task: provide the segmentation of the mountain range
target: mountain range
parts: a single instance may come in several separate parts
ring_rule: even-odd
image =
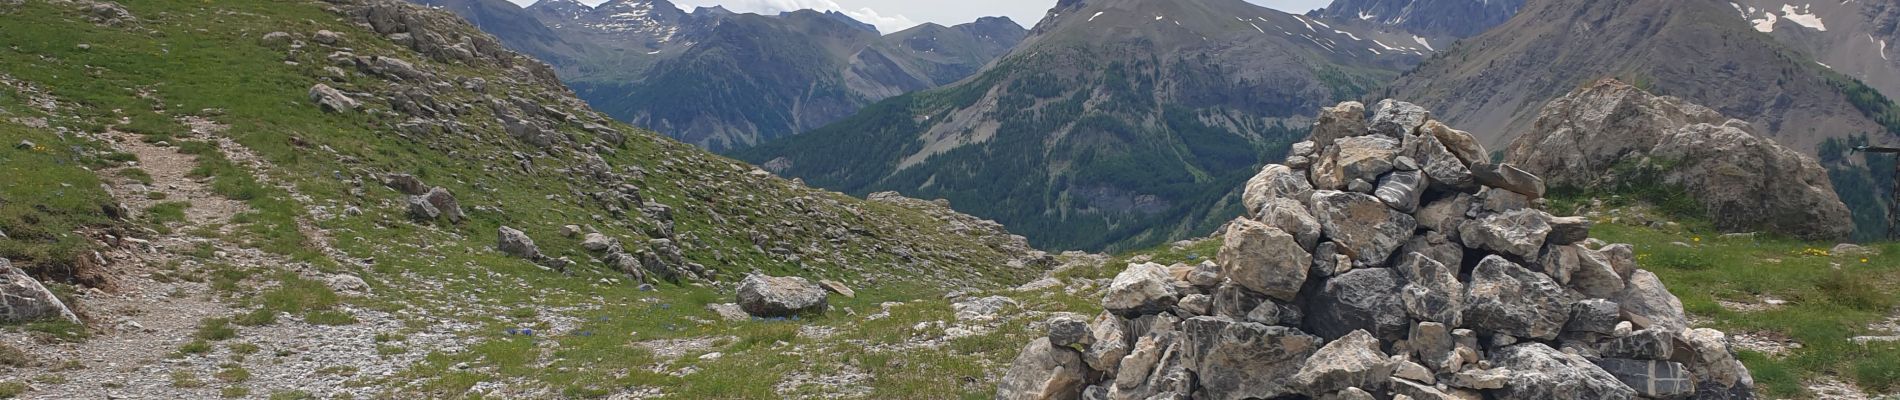
[[[503,0],[412,0],[455,12],[515,49],[549,62],[582,99],[617,119],[657,129],[676,138],[717,151],[741,148],[813,129],[846,117],[872,102],[908,92],[940,86],[965,78],[1008,50],[1026,35],[1025,29],[1005,17],[990,17],[954,26],[927,24],[883,36],[872,26],[835,11],[796,10],[775,15],[741,14],[718,7],[702,7],[688,12],[665,0],[614,0],[592,6],[573,0],[542,0],[523,8]]]
[[[1430,45],[1408,35],[1346,30],[1321,19],[1271,10],[1238,0],[1175,2],[1136,0],[1063,1],[1010,53],[978,75],[955,85],[887,100],[831,126],[736,153],[741,158],[815,185],[857,194],[890,190],[926,198],[945,198],[960,209],[994,219],[1027,234],[1038,246],[1094,248],[1146,244],[1203,232],[1226,220],[1237,208],[1235,191],[1258,164],[1279,158],[1312,124],[1311,109],[1368,94],[1429,53]]]

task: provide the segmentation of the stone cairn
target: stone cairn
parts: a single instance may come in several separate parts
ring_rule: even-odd
[[[1494,164],[1474,137],[1433,120],[1422,107],[1387,99],[1368,122],[1364,105],[1351,102],[1323,110],[1309,140],[1295,145],[1285,165],[1269,165],[1247,183],[1243,199],[1247,214],[1225,226],[1217,259],[1194,266],[1131,265],[1104,290],[1104,313],[1092,319],[1065,313],[1047,321],[1048,335],[1025,346],[998,386],[998,399],[1634,399],[1752,399],[1752,378],[1733,355],[1723,332],[1691,328],[1680,304],[1651,272],[1638,268],[1632,246],[1590,240],[1588,219],[1555,217],[1536,208],[1545,189],[1541,179],[1510,165]]]

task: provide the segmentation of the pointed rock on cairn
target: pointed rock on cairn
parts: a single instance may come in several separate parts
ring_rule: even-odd
[[[1433,120],[1423,108],[1387,99],[1368,119],[1363,104],[1347,103],[1322,111],[1310,141],[1294,145],[1289,165],[1269,165],[1245,187],[1245,214],[1221,233],[1217,282],[1191,282],[1157,264],[1131,265],[1104,290],[1104,313],[1085,324],[1072,314],[1060,314],[1049,336],[1027,345],[998,386],[997,399],[1248,399],[1252,398],[1565,400],[1570,399],[1752,399],[1752,381],[1720,331],[1689,328],[1680,304],[1650,272],[1637,268],[1629,245],[1588,246],[1588,220],[1555,217],[1533,206],[1545,193],[1542,179],[1510,164],[1491,164],[1475,137]]]

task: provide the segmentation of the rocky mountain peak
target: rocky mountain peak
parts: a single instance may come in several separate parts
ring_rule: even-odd
[[[1226,225],[1216,259],[1196,265],[1130,264],[1101,291],[1104,312],[1093,318],[1061,313],[1048,321],[1048,334],[1025,346],[997,388],[998,399],[1055,398],[1168,398],[1509,399],[1751,398],[1753,382],[1720,331],[1690,328],[1680,300],[1639,264],[1631,246],[1591,240],[1589,219],[1554,216],[1531,205],[1545,191],[1541,178],[1512,166],[1469,157],[1483,151],[1474,138],[1432,119],[1423,108],[1387,99],[1369,119],[1362,104],[1348,102],[1322,111],[1308,141],[1297,145],[1287,165],[1268,165],[1245,185],[1246,214]]]
[[[1526,0],[1335,0],[1326,8],[1311,11],[1306,15],[1345,21],[1356,21],[1379,26],[1385,26],[1428,36],[1470,37],[1483,32],[1508,20],[1522,8]]]
[[[1550,185],[1611,191],[1645,185],[1666,185],[1682,188],[1704,208],[1708,218],[1722,228],[1739,231],[1763,230],[1818,240],[1842,239],[1853,230],[1853,219],[1836,193],[1826,171],[1813,159],[1764,137],[1752,124],[1727,117],[1711,109],[1675,97],[1657,96],[1620,81],[1605,79],[1552,101],[1542,110],[1531,132],[1514,140],[1505,159],[1547,179]]]

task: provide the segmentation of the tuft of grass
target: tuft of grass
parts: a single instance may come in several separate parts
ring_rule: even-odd
[[[221,381],[229,383],[240,383],[248,381],[252,378],[252,373],[240,365],[233,363],[228,363],[220,366],[220,369],[214,376]]]
[[[8,399],[15,398],[27,392],[29,387],[26,383],[13,381],[0,382],[0,399]]]
[[[190,202],[174,201],[155,204],[146,209],[146,216],[149,222],[159,225],[186,222],[186,217],[184,210],[190,206]]]
[[[17,368],[37,365],[36,361],[22,350],[6,344],[0,344],[0,366],[13,367]]]
[[[269,397],[269,400],[313,400],[317,397],[305,391],[297,390],[293,390],[291,391],[281,391],[272,393]]]
[[[314,311],[305,315],[305,322],[315,325],[335,326],[352,325],[359,322],[352,314],[339,310],[326,310],[322,311]]]
[[[250,393],[250,389],[240,386],[229,386],[221,389],[220,391],[220,395],[225,398],[240,398],[248,396]]]
[[[81,342],[90,338],[91,334],[85,325],[61,319],[55,318],[28,323],[24,326],[25,330],[33,333],[41,338],[54,341],[67,342]]]
[[[138,168],[127,168],[119,170],[116,174],[120,176],[145,185],[151,185],[155,182],[153,177],[147,172]]]
[[[210,318],[202,321],[195,336],[201,340],[216,342],[231,339],[237,337],[237,332],[235,328],[231,326],[231,320],[224,318]]]
[[[201,354],[208,353],[212,349],[210,344],[203,340],[195,340],[193,341],[181,346],[178,351],[181,355]]]
[[[179,388],[197,388],[204,387],[205,383],[199,379],[196,375],[189,371],[183,370],[174,370],[171,375],[171,386]]]
[[[260,347],[255,344],[249,343],[234,343],[232,344],[226,345],[233,354],[242,355],[247,355],[254,354],[260,351]]]

